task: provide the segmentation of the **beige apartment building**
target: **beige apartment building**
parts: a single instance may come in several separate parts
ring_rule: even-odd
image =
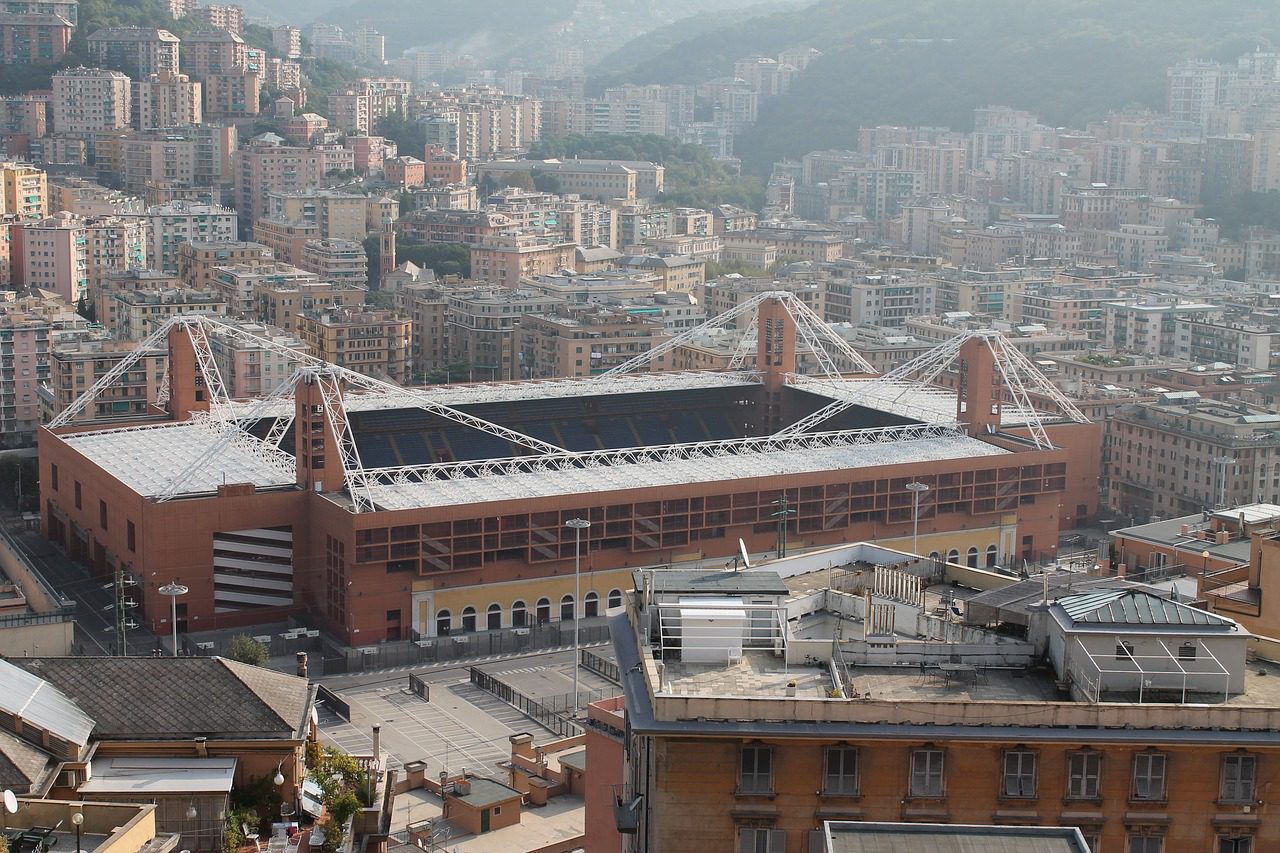
[[[362,308],[309,309],[299,314],[299,336],[317,357],[365,375],[401,382],[409,381],[410,373],[410,319],[396,311]]]
[[[560,192],[603,201],[620,200],[626,202],[655,197],[663,191],[665,171],[662,165],[637,161],[575,160],[562,161],[553,159],[544,161],[530,160],[499,160],[481,164],[478,168],[478,180],[483,182],[486,177],[500,185],[511,175],[517,173],[536,173],[553,177],[559,185]]]
[[[102,284],[91,293],[98,323],[102,324],[104,328],[111,329],[118,326],[115,314],[117,304],[113,296],[118,292],[140,291],[155,292],[183,287],[182,281],[173,274],[154,270],[137,268],[108,274]]]
[[[315,273],[323,280],[365,287],[368,281],[368,260],[362,243],[358,241],[344,240],[309,240],[304,245],[299,266]]]
[[[275,281],[269,277],[256,281],[254,293],[257,320],[291,334],[299,334],[301,313],[310,311],[323,312],[331,309],[356,308],[365,302],[366,288],[348,283],[313,279],[309,280]]]
[[[411,333],[410,357],[412,370],[416,379],[436,369],[444,368],[449,362],[447,310],[448,306],[447,289],[434,281],[420,281],[415,278],[393,288],[396,307],[399,312],[409,317]]]
[[[322,155],[309,149],[282,145],[271,139],[264,140],[260,137],[252,141],[248,147],[237,150],[233,156],[236,194],[236,208],[242,219],[250,223],[270,214],[269,195],[272,191],[290,193],[314,188],[320,185],[323,179]]]
[[[583,309],[562,308],[554,314],[529,315],[522,318],[520,324],[522,362],[528,376],[535,379],[598,375],[648,351],[668,337],[661,320],[633,313],[624,308],[617,309],[599,306]]]
[[[48,377],[48,356],[51,334],[51,322],[45,317],[12,308],[0,313],[0,446],[10,447],[30,443],[41,420],[37,388]]]
[[[209,27],[226,30],[237,35],[242,35],[244,30],[244,11],[239,5],[231,5],[209,4],[211,5],[198,6],[188,14],[194,19]]]
[[[204,77],[204,110],[207,117],[229,119],[258,116],[261,111],[261,94],[262,78],[260,73],[247,70],[232,70],[216,73],[211,73]]]
[[[116,290],[109,295],[113,305],[109,313],[111,323],[105,327],[119,340],[142,340],[175,315],[187,313],[200,313],[225,316],[227,312],[226,298],[219,294],[207,291],[195,291],[183,288],[155,290]]]
[[[148,79],[133,81],[132,106],[133,127],[142,131],[198,125],[203,122],[203,90],[200,81],[193,81],[185,74],[165,71],[152,74]]]
[[[533,234],[495,234],[484,237],[470,249],[471,275],[473,279],[513,288],[517,286],[521,278],[555,273],[565,269],[575,269],[575,243],[556,241]]]
[[[44,219],[48,214],[48,197],[47,174],[42,170],[30,165],[15,163],[0,163],[0,215],[10,215],[24,221]]]
[[[325,190],[311,190],[302,191],[268,191],[266,216],[291,222],[317,226],[318,239],[362,241],[374,229],[369,227],[370,207],[377,202],[368,196]]]
[[[96,68],[79,67],[61,70],[53,75],[53,118],[55,130],[59,133],[92,133],[126,128],[130,126],[132,97],[130,78],[121,72]]]
[[[167,204],[150,206],[145,214],[148,242],[148,258],[152,268],[172,272],[178,271],[178,252],[181,246],[192,241],[228,243],[237,239],[238,219],[233,209],[214,204],[199,204],[183,201],[175,201]]]
[[[168,30],[142,27],[112,27],[99,30],[88,36],[86,44],[90,58],[104,67],[118,68],[137,79],[144,79],[153,73],[165,71],[176,72],[180,71],[179,58],[180,39]]]
[[[216,277],[216,268],[222,266],[236,266],[244,268],[275,264],[277,260],[269,248],[259,243],[246,241],[216,242],[205,240],[193,240],[179,245],[177,252],[177,273],[183,284],[193,289],[204,290],[211,288]]]
[[[41,395],[42,414],[46,420],[55,417],[67,408],[135,349],[134,341],[84,338],[53,346],[49,358],[49,379]],[[74,418],[72,423],[116,419],[136,420],[148,413],[149,407],[155,403],[164,374],[168,353],[162,345],[142,356],[127,373],[95,399],[94,403]]]
[[[553,313],[564,301],[532,290],[488,287],[477,287],[447,293],[446,323],[447,361],[469,364],[473,381],[528,378],[521,361],[520,325],[525,317]]]
[[[302,267],[303,249],[308,242],[320,239],[320,227],[314,223],[305,223],[291,220],[281,217],[270,216],[256,220],[253,224],[251,235],[255,241],[270,248],[275,257],[282,262]]]
[[[267,348],[262,344],[220,334],[212,334],[209,338],[211,350],[228,395],[234,399],[246,399],[265,396],[281,382],[290,377],[299,365],[297,358],[285,351]],[[295,352],[306,353],[307,347],[300,339],[273,327],[250,322],[237,322],[237,326],[249,334],[268,339]]]
[[[235,33],[224,29],[206,29],[191,33],[182,40],[182,71],[202,80],[210,75],[245,70],[247,63],[246,46],[242,37]]]

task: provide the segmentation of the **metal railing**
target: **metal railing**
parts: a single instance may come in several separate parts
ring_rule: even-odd
[[[582,727],[565,716],[563,712],[554,710],[520,692],[510,685],[475,667],[470,667],[470,682],[514,707],[560,737],[571,737],[583,733]]]
[[[587,649],[580,649],[580,662],[583,668],[597,674],[615,684],[620,685],[620,669],[616,663],[592,652]]]

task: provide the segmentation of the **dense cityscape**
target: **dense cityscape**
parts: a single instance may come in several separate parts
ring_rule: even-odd
[[[1280,605],[1264,593],[1280,567],[1280,51],[1274,7],[1250,0],[1129,4],[806,0],[573,0],[210,5],[194,0],[0,0],[0,853],[655,853],[720,850],[741,853],[1263,853],[1280,847],[1268,795],[1280,777]]]

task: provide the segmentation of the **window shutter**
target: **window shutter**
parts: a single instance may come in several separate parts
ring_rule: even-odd
[[[786,853],[786,847],[787,835],[785,831],[781,830],[769,830],[769,853]]]

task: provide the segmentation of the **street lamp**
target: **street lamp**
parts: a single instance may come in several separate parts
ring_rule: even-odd
[[[578,713],[579,657],[579,623],[578,612],[580,597],[580,581],[581,539],[582,531],[588,528],[591,523],[587,520],[580,518],[574,518],[566,521],[566,526],[575,530],[575,582],[574,615],[573,687],[574,705],[574,713]]]
[[[173,648],[173,656],[178,657],[178,632],[176,616],[176,609],[177,597],[187,594],[190,589],[186,586],[178,583],[176,579],[171,582],[160,587],[158,591],[161,595],[169,596],[171,600],[171,617]]]
[[[71,817],[71,821],[74,825],[76,838],[76,853],[81,853],[81,829],[84,819],[83,813],[75,812]]]
[[[919,504],[921,495],[930,488],[927,484],[915,481],[906,484],[906,488],[912,493],[913,515],[913,554],[919,556],[918,538]]]
[[[1202,560],[1202,575],[1207,575],[1207,567],[1209,559],[1211,555],[1209,550],[1206,549],[1201,552]]]

